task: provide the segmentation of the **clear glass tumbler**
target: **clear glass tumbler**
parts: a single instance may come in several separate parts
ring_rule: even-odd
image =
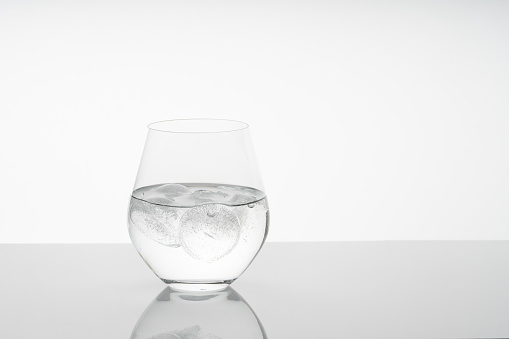
[[[133,244],[145,262],[160,279],[176,290],[215,290],[225,288],[242,274],[252,261],[262,246],[267,236],[269,223],[269,210],[251,141],[247,124],[237,121],[213,119],[183,119],[157,122],[150,124],[147,138],[130,203],[128,217],[128,229]]]

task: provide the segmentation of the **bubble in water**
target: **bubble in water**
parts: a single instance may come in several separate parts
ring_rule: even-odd
[[[207,262],[212,262],[220,259],[230,252],[234,248],[238,241],[240,232],[240,224],[236,215],[230,207],[218,204],[212,205],[204,205],[192,208],[182,216],[180,224],[180,243],[185,251],[193,258]],[[210,214],[214,215],[211,218]]]
[[[149,204],[149,203],[135,199],[131,200],[129,217],[134,225],[146,236],[152,240],[170,247],[179,247],[178,228],[178,220],[179,216],[176,211],[167,207]]]
[[[251,203],[252,204],[248,204],[249,209],[250,208],[254,208],[255,204]]]

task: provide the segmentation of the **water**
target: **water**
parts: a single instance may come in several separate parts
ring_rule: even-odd
[[[129,231],[133,243],[142,257],[156,274],[166,282],[186,282],[205,283],[235,280],[247,267],[259,250],[265,239],[268,227],[268,207],[266,198],[263,192],[253,188],[220,184],[162,184],[139,188],[134,191],[131,198],[129,212]]]

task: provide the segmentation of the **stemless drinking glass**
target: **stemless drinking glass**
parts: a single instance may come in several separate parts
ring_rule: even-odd
[[[268,205],[251,142],[248,125],[237,121],[213,119],[183,119],[157,122],[150,124],[141,162],[129,206],[128,227],[131,240],[141,257],[158,277],[173,288],[181,290],[215,290],[224,288],[237,279],[250,264],[262,246],[267,236],[269,221]]]

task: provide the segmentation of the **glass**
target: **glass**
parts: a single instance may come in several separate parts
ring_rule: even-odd
[[[269,210],[250,137],[248,125],[237,121],[212,119],[184,119],[157,122],[150,125],[129,208],[128,229],[133,244],[145,262],[161,280],[178,290],[212,290],[223,289],[238,278],[250,264],[262,246],[267,236],[269,221]]]
[[[192,292],[179,292],[167,287],[150,304],[139,319],[132,332],[131,339],[209,338],[234,339],[262,339],[267,338],[264,328],[253,310],[247,303],[235,290],[230,287],[222,291]]]

